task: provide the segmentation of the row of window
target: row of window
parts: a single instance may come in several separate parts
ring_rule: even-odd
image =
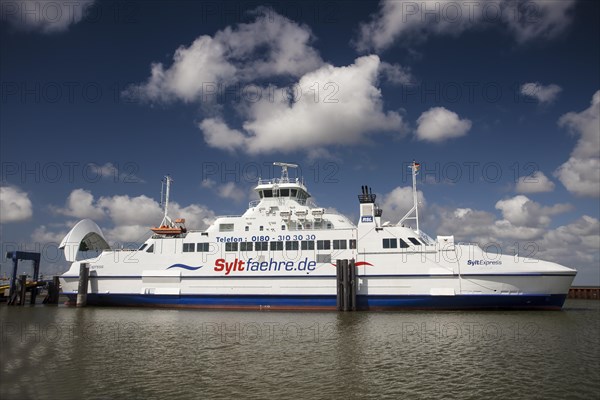
[[[272,241],[270,242],[231,242],[225,243],[225,251],[255,251],[277,251],[290,250],[315,250],[315,241]],[[356,249],[356,240],[352,239],[350,240],[317,240],[316,246],[317,250],[329,250],[332,248],[335,250]],[[209,252],[209,243],[183,243],[183,252]]]
[[[300,200],[306,200],[309,196],[305,191],[296,189],[282,189],[276,190],[269,189],[259,190],[259,198],[284,197],[289,197],[296,198],[296,197]]]
[[[325,228],[328,229],[332,229],[333,225],[329,222],[325,223],[318,221],[310,222],[310,221],[303,224],[301,222],[291,221],[290,229],[302,230],[303,229],[321,229]],[[219,232],[230,232],[234,231],[234,224],[226,223],[228,224],[219,224]],[[287,230],[286,225],[281,225],[281,230]],[[264,226],[259,226],[259,231],[264,231]],[[245,231],[249,231],[250,227],[245,225]]]
[[[384,249],[395,248],[409,248],[410,246],[406,242],[406,241],[401,238],[384,238],[383,241],[383,247]],[[422,244],[418,239],[413,237],[409,237],[408,239],[412,244],[417,245],[422,245]],[[399,247],[398,245],[399,242]]]
[[[183,246],[183,252],[208,252],[209,250],[209,243],[184,243]]]
[[[277,251],[290,250],[315,250],[315,241],[272,241],[270,242],[235,242],[225,243],[225,251],[261,251]],[[356,249],[356,240],[352,239],[350,240],[316,240],[316,246],[317,250],[329,250],[333,248],[335,250]],[[384,238],[382,244],[384,249],[401,248],[410,248],[409,244],[402,238]],[[209,243],[183,243],[183,252],[209,252]],[[409,237],[408,240],[415,245],[423,245],[417,238]],[[145,251],[153,252],[154,245],[152,245]],[[140,247],[140,251],[144,250],[146,243]]]

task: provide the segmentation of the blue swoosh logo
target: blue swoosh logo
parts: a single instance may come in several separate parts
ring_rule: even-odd
[[[181,268],[192,271],[197,270],[203,267],[204,266],[193,267],[188,265],[182,264],[174,264],[169,267],[166,269],[177,268]]]

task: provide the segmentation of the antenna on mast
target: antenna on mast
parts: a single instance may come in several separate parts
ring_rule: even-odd
[[[416,176],[420,168],[420,164],[413,160],[412,164],[408,168],[412,169],[413,202],[413,206],[398,223],[401,224],[406,220],[413,219],[411,220],[416,220],[416,231],[420,233],[419,225],[418,206],[418,202],[416,184]],[[413,213],[414,212],[414,216],[411,216]]]
[[[282,167],[282,173],[280,181],[282,183],[288,183],[289,181],[288,168],[298,168],[298,164],[279,162],[274,162],[273,165]]]
[[[173,180],[170,175],[166,175],[162,181],[161,179],[161,205],[164,210],[164,217],[159,227],[154,227],[150,228],[154,233],[171,237],[177,237],[177,235],[185,234],[187,230],[184,225],[186,219],[180,218],[176,219],[174,223],[168,215],[168,211],[170,192],[170,187]]]
[[[161,190],[161,206],[163,206],[164,212],[164,216],[162,221],[161,226],[174,226],[168,214],[168,210],[170,191],[170,186],[172,181],[173,181],[170,175],[166,175],[162,181]]]

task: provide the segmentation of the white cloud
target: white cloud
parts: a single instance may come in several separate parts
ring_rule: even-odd
[[[142,242],[148,238],[151,232],[149,230],[149,225],[120,225],[107,229],[103,229],[103,231],[109,244],[114,248],[118,248],[121,246],[125,246],[129,243],[137,243]]]
[[[342,159],[333,152],[323,147],[316,147],[307,150],[306,159],[307,159],[307,163],[313,165],[317,162],[330,161],[337,163],[341,163]]]
[[[596,197],[600,197],[600,158],[589,158],[581,159],[574,157],[570,157],[569,160],[560,166],[555,173],[555,175],[569,191],[579,196]]]
[[[537,253],[535,256],[552,261],[578,269],[577,281],[587,284],[599,284],[600,278],[600,254],[598,250],[600,247],[600,221],[596,218],[585,215],[571,223],[546,232],[541,239],[537,241]]]
[[[523,195],[518,195],[508,199],[501,200],[496,203],[496,208],[502,211],[503,218],[515,226],[528,227],[533,227],[535,228],[548,226],[551,220],[551,216],[568,211],[572,208],[569,204],[559,204],[549,207],[543,206]]]
[[[570,132],[579,136],[578,141],[568,161],[564,163],[555,171],[555,175],[569,191],[579,196],[600,197],[600,90],[594,94],[590,107],[582,112],[570,112],[562,116],[559,120],[559,126],[568,128]]]
[[[468,119],[460,119],[457,114],[442,107],[434,107],[422,113],[417,122],[416,136],[419,140],[423,140],[433,142],[441,142],[448,139],[464,136],[470,129],[473,123]]]
[[[493,225],[496,218],[493,214],[485,211],[475,210],[468,208],[459,208],[454,210],[450,210],[445,208],[438,208],[436,213],[440,222],[436,232],[441,235],[454,235],[457,241],[481,241],[481,238],[486,238],[491,235],[490,228]]]
[[[201,185],[204,188],[214,188],[216,185],[216,181],[210,178],[207,178],[202,180]]]
[[[502,15],[509,31],[512,32],[517,42],[524,43],[539,39],[551,39],[556,37],[564,31],[570,24],[572,20],[572,11],[575,4],[575,0],[554,0],[520,1],[504,0],[502,4],[504,11]]]
[[[532,240],[540,237],[544,231],[544,228],[514,225],[514,224],[507,220],[497,220],[490,228],[489,236],[490,236],[489,242],[499,243],[502,239],[515,240]]]
[[[219,197],[226,199],[232,200],[236,202],[242,202],[248,198],[248,192],[243,190],[236,185],[235,182],[228,182],[222,185],[217,185],[216,181],[210,178],[202,180],[201,186],[207,189],[211,189],[215,191]]]
[[[387,79],[391,83],[398,85],[408,85],[412,84],[416,81],[413,76],[409,67],[403,67],[398,64],[392,64],[385,62],[381,62],[380,67],[380,71],[381,75]]]
[[[376,86],[380,63],[379,56],[364,56],[356,59],[354,64],[344,67],[337,67],[326,65],[301,77],[296,87],[298,93],[302,93],[293,101],[276,99],[275,101],[261,101],[250,104],[244,112],[246,119],[243,125],[244,132],[229,128],[221,119],[211,118],[203,120],[199,125],[208,144],[215,147],[230,151],[236,149],[252,154],[266,153],[275,151],[288,152],[303,149],[312,149],[327,145],[343,145],[360,143],[367,140],[368,134],[380,131],[404,132],[407,128],[400,115],[393,111],[384,112],[381,92]],[[315,88],[322,91],[317,95]]]
[[[437,233],[444,235],[454,234],[458,241],[467,241],[481,243],[500,243],[509,246],[513,240],[532,240],[541,238],[550,222],[552,216],[571,210],[571,206],[567,204],[558,204],[551,206],[543,206],[522,195],[511,198],[497,201],[496,207],[502,214],[501,220],[494,214],[486,211],[463,208],[452,210],[446,208],[434,207],[435,220],[439,222]]]
[[[178,203],[173,203],[173,206],[171,207],[173,215],[186,219],[186,226],[192,229],[205,229],[214,221],[215,215],[213,211],[202,205],[198,204],[191,204],[185,207],[180,206]]]
[[[151,68],[151,76],[146,83],[129,87],[124,93],[126,96],[145,100],[166,102],[176,100],[187,102],[210,98],[220,85],[231,85],[271,76],[299,76],[320,66],[323,62],[315,49],[310,46],[313,36],[308,26],[298,24],[266,8],[260,8],[255,11],[256,18],[253,22],[233,27],[229,26],[211,36],[204,35],[197,38],[189,47],[181,46],[175,52],[172,65],[166,69],[161,62],[153,64]]]
[[[412,187],[396,187],[390,192],[384,195],[382,199],[381,206],[383,213],[383,218],[385,221],[389,221],[396,224],[413,206],[413,194]],[[428,205],[422,192],[422,191],[417,190],[417,197],[419,204],[419,210],[424,211]],[[416,226],[414,220],[410,220],[405,224],[412,226]]]
[[[105,217],[105,213],[103,209],[96,204],[94,204],[94,197],[90,192],[83,189],[74,189],[67,198],[66,204],[64,208],[54,208],[54,211],[60,214],[83,219],[85,218],[96,219],[101,219]]]
[[[45,244],[54,244],[58,246],[66,235],[68,231],[64,229],[58,231],[54,231],[48,230],[47,225],[42,225],[35,229],[31,236],[32,240],[36,243]]]
[[[550,84],[545,86],[536,81],[532,83],[526,83],[521,86],[520,91],[522,95],[534,98],[540,103],[551,103],[555,101],[559,93],[562,91],[561,87],[555,84]]]
[[[513,34],[518,43],[525,43],[533,40],[553,38],[563,31],[571,22],[570,14],[575,0],[555,1],[532,1],[494,0],[482,2],[461,2],[450,0],[439,0],[435,2],[414,2],[390,0],[385,0],[380,3],[380,10],[372,16],[370,22],[361,24],[355,46],[360,51],[382,51],[396,42],[408,43],[426,40],[429,35],[458,35],[467,30],[474,29],[484,29],[490,26],[502,26]]]
[[[98,206],[101,207],[112,220],[115,225],[144,225],[148,226],[153,223],[156,224],[161,221],[162,215],[161,208],[157,201],[146,196],[142,195],[135,197],[131,197],[127,195],[117,195],[110,197],[101,197],[97,202]]]
[[[205,141],[209,146],[232,152],[239,148],[244,146],[247,139],[243,133],[237,130],[229,128],[225,122],[218,118],[208,118],[200,122],[198,126],[203,132]]]
[[[529,176],[519,177],[515,190],[519,193],[535,193],[550,192],[554,190],[555,184],[547,178],[545,174],[541,171],[537,171]]]
[[[62,1],[48,0],[18,0],[20,1],[3,2],[1,15],[3,20],[5,20],[15,28],[20,30],[31,31],[38,31],[44,33],[54,33],[66,31],[71,26],[81,21],[88,13],[95,0]]]
[[[226,184],[219,186],[217,192],[220,197],[223,198],[232,200],[236,202],[241,202],[246,200],[246,196],[245,192],[241,189],[237,187],[237,185],[233,182],[227,182]]]
[[[32,208],[32,204],[28,194],[17,187],[9,186],[0,186],[0,223],[6,223],[23,221],[31,218],[33,213]]]

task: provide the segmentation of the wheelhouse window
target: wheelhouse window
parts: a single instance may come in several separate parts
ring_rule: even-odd
[[[318,240],[317,243],[317,249],[320,250],[329,250],[330,248],[330,241],[328,240]]]
[[[208,252],[209,250],[209,243],[197,243],[196,246],[196,251],[199,252]]]
[[[139,251],[141,251],[145,249],[147,245],[145,242],[138,250]]]
[[[350,239],[349,242],[349,248],[352,249],[356,249],[356,247],[357,241],[354,239]]]
[[[154,244],[153,244],[145,251],[149,253],[155,252],[154,251]]]
[[[383,241],[383,248],[386,249],[393,248],[397,248],[397,239],[395,238],[384,238]]]
[[[415,245],[417,245],[417,246],[422,244],[419,240],[413,237],[409,237],[408,240]]]
[[[339,250],[346,249],[347,247],[347,241],[345,240],[333,240],[333,249],[335,250]]]
[[[195,244],[193,243],[183,243],[183,252],[194,252],[195,250]]]
[[[270,243],[270,250],[273,251],[282,251],[283,249],[283,241],[273,241],[271,242]]]
[[[407,248],[411,247],[402,239],[399,239],[400,243],[400,248]]]
[[[268,248],[269,242],[256,242],[255,245],[255,250],[258,251],[268,251]]]
[[[273,191],[270,189],[265,189],[263,192],[263,196],[266,198],[270,198],[273,197]]]
[[[230,243],[225,243],[225,251],[237,251],[238,249],[238,243],[236,242],[228,242]]]
[[[290,193],[290,190],[288,189],[280,189],[280,197],[289,197]]]
[[[315,246],[315,245],[314,241],[301,241],[301,249],[304,250],[314,250]]]

